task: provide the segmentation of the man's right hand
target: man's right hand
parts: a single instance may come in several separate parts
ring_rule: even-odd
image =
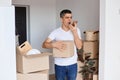
[[[63,41],[57,41],[52,43],[53,48],[56,48],[61,51],[65,50],[67,46],[66,45]]]

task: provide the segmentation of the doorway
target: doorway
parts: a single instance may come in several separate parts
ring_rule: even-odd
[[[28,34],[29,30],[28,25],[28,6],[15,6],[15,34],[17,37],[18,43],[19,45],[26,41],[27,39],[28,41]]]

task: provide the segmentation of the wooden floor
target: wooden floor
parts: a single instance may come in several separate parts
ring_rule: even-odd
[[[49,80],[55,80],[55,76],[56,75],[53,74],[49,75]]]

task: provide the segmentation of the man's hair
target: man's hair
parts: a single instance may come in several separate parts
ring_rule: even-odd
[[[60,14],[60,18],[64,18],[62,17],[66,14],[71,14],[73,12],[69,11],[71,10],[65,9],[61,11]]]

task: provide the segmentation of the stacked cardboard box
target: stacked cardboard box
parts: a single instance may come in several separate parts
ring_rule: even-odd
[[[78,67],[77,72],[77,76],[76,80],[83,80],[82,75],[83,74],[79,73],[81,71],[81,67],[85,64],[80,61],[78,61],[77,64]]]
[[[96,75],[93,75],[93,80],[98,80],[98,75],[94,74]]]
[[[97,58],[96,62],[95,60],[95,65],[94,65],[96,68],[96,73],[98,70],[98,63],[99,49],[99,45],[98,41],[84,41],[83,44],[84,56],[83,54],[84,60],[86,56],[90,56],[91,59]],[[89,53],[91,54],[88,54]]]
[[[85,31],[84,34],[85,32],[85,37],[86,41],[98,41],[99,39],[99,31]]]
[[[43,70],[45,71],[42,71],[30,73],[25,74],[21,73],[17,73],[17,80],[49,80],[49,76],[48,78],[49,74],[49,71],[47,70]]]
[[[25,42],[19,46],[17,48],[17,57],[16,55],[17,59],[16,58],[17,62],[16,60],[17,64],[17,80],[49,80],[49,76],[48,78],[49,72],[49,57],[50,53],[45,53],[35,54],[27,55],[26,53],[33,48],[31,46],[27,41]]]
[[[89,57],[92,59],[98,59],[96,60],[94,65],[96,69],[96,73],[98,72],[98,65],[99,51],[99,36],[98,32],[100,31],[90,31],[92,32],[87,32],[86,38],[83,42],[83,52],[84,56],[83,54],[84,59],[87,59],[85,57],[91,56]],[[97,80],[97,78],[94,79]],[[98,74],[96,74],[96,75],[97,75]]]
[[[91,53],[90,56],[91,54],[91,58],[96,58],[98,56],[99,50],[98,41],[83,41],[83,50],[85,55],[84,55],[85,57],[86,53]]]
[[[84,53],[91,53],[91,58],[96,58],[98,56],[99,50],[99,31],[85,31],[85,41],[83,41],[83,49]]]

